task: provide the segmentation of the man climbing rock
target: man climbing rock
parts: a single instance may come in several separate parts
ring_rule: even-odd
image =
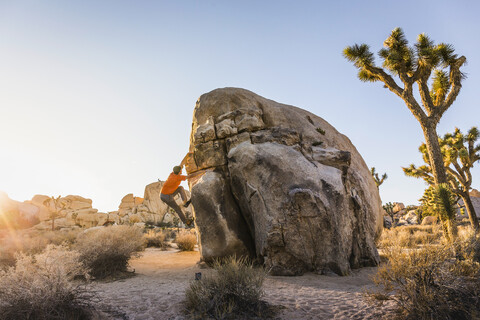
[[[189,154],[182,160],[180,166],[173,167],[173,172],[169,176],[165,182],[161,190],[160,196],[161,200],[169,206],[175,211],[182,222],[187,226],[191,226],[193,222],[193,219],[187,219],[185,215],[180,207],[174,199],[176,195],[180,194],[183,202],[183,207],[187,208],[191,200],[187,200],[187,196],[185,190],[180,184],[181,182],[186,180],[194,175],[182,175],[182,168],[184,165]]]

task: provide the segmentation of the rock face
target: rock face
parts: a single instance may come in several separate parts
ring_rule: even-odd
[[[477,217],[480,217],[480,193],[475,189],[473,189],[470,193],[470,199],[472,202]],[[468,214],[467,213],[465,209],[462,215],[459,209],[458,211],[457,218],[462,219],[468,218]],[[462,198],[459,201],[459,205],[463,207],[464,207],[464,203]]]
[[[364,161],[349,139],[321,118],[301,109],[268,100],[244,89],[227,88],[215,90],[200,97],[194,111],[190,147],[193,153],[187,160],[187,173],[200,172],[197,176],[189,181],[197,227],[199,234],[201,257],[206,261],[229,255],[248,255],[263,263],[272,274],[283,275],[299,275],[307,271],[324,272],[332,271],[342,275],[347,274],[351,268],[378,265],[379,257],[374,241],[383,228],[383,214],[378,190]]]
[[[421,225],[433,225],[437,223],[438,218],[435,216],[426,216],[422,221]]]

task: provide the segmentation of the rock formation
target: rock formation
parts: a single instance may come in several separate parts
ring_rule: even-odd
[[[145,187],[144,198],[136,197],[132,194],[129,194],[123,197],[119,206],[118,214],[120,218],[120,222],[123,223],[148,222],[156,224],[163,222],[167,223],[172,222],[173,216],[169,214],[169,207],[164,202],[160,200],[160,192],[163,185],[164,181],[159,181],[150,184]],[[189,208],[183,210],[187,216],[191,216],[192,214]],[[181,203],[179,194],[176,198],[178,203]],[[187,191],[187,196],[189,196],[189,192]]]
[[[300,108],[281,104],[264,98],[244,89],[226,88],[215,90],[200,97],[195,106],[189,150],[194,152],[187,160],[187,173],[200,173],[189,182],[199,236],[202,259],[206,261],[233,254],[250,256],[265,264],[267,270],[276,275],[298,275],[307,271],[324,272],[332,271],[345,276],[352,268],[377,265],[380,259],[373,240],[380,235],[383,225],[382,208],[378,190],[364,161],[349,139],[321,118]]]

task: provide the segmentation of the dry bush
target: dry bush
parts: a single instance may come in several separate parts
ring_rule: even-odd
[[[60,245],[63,244],[70,246],[74,244],[76,240],[76,239],[82,230],[80,229],[75,229],[77,230],[59,231],[50,231],[39,234],[39,236],[45,239],[50,244]]]
[[[387,248],[393,246],[398,246],[406,248],[415,248],[421,245],[426,245],[440,242],[442,236],[442,232],[440,226],[430,226],[414,225],[412,226],[403,226],[390,229],[385,229],[382,233],[378,245],[381,248]]]
[[[83,286],[73,282],[74,277],[85,275],[86,271],[80,261],[78,252],[68,250],[65,246],[48,245],[42,253],[31,256],[19,253],[15,266],[0,272],[0,319],[91,319],[91,303],[92,297]]]
[[[195,234],[189,233],[181,233],[176,235],[175,242],[177,245],[180,251],[194,251],[194,248],[197,242],[197,239]]]
[[[30,255],[40,253],[50,244],[71,246],[74,242],[79,232],[78,230],[74,230],[70,231],[51,231],[31,234],[27,234],[20,232],[10,232],[3,237],[0,241],[0,266],[13,266],[15,263],[15,255],[21,252]]]
[[[118,226],[111,226],[85,232],[79,235],[76,243],[74,247],[80,254],[80,259],[89,270],[92,276],[99,279],[118,276],[127,272],[129,259],[138,255],[140,251],[144,250],[145,241],[141,228],[123,225]]]
[[[144,236],[144,237],[146,241],[146,246],[149,247],[155,247],[164,249],[168,246],[167,245],[165,241],[166,240],[166,236],[164,232],[161,231],[149,230],[148,231]]]
[[[385,265],[381,266],[374,280],[381,288],[381,293],[376,293],[373,297],[379,300],[389,299],[395,301],[397,306],[397,318],[403,319],[477,319],[480,315],[480,265],[477,260],[480,255],[479,237],[473,236],[458,239],[457,243],[447,244],[427,245],[419,249],[408,249],[392,246],[384,250],[388,261]]]
[[[233,257],[220,262],[216,261],[214,265],[215,273],[200,280],[192,281],[186,292],[185,310],[192,318],[197,319],[213,318],[216,319],[244,319],[267,318],[274,315],[273,310],[267,303],[261,300],[264,294],[263,288],[263,284],[265,277],[264,269],[254,268],[252,264],[243,259],[237,259]]]

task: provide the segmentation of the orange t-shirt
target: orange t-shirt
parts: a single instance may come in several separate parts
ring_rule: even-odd
[[[168,178],[165,182],[161,190],[161,194],[169,195],[175,192],[175,191],[179,186],[182,181],[186,180],[187,176],[171,173]]]

